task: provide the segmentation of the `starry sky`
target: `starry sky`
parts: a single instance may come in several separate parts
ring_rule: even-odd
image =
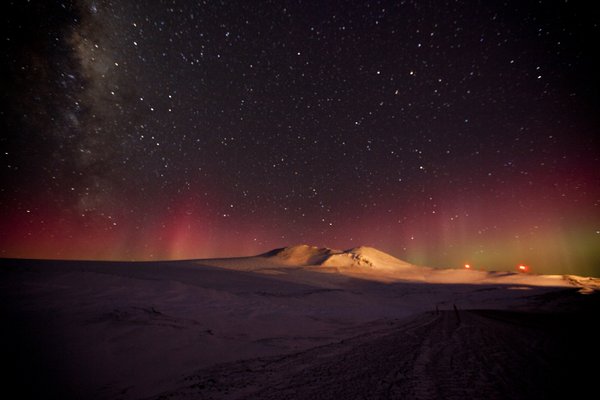
[[[599,69],[594,57],[599,47],[600,16],[591,6],[575,1],[315,1],[17,0],[4,2],[2,13],[2,93],[0,153],[0,257],[150,260],[252,255],[287,245],[303,243],[344,249],[367,244],[414,263],[439,267],[461,267],[465,262],[482,269],[513,270],[518,263],[528,263],[534,272],[600,275]]]

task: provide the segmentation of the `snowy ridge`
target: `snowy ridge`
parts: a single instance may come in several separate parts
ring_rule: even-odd
[[[575,275],[565,275],[564,280],[577,287],[581,288],[579,291],[584,294],[589,294],[595,291],[600,291],[600,278],[586,277]]]
[[[372,247],[364,246],[357,247],[346,250],[339,250],[302,244],[276,249],[262,255],[248,260],[255,260],[256,268],[264,264],[264,260],[268,260],[269,264],[288,267],[324,267],[323,272],[333,269],[344,275],[366,277],[370,279],[390,281],[407,281],[442,284],[498,284],[523,286],[579,287],[581,293],[591,293],[600,289],[600,279],[588,278],[576,276],[522,274],[513,272],[502,272],[456,269],[439,269],[413,265]]]
[[[302,266],[315,265],[321,265],[328,257],[340,251],[302,244],[300,245],[292,246],[276,249],[262,255],[262,257],[270,258],[288,265]]]
[[[406,262],[396,258],[388,254],[374,248],[366,246],[361,246],[344,251],[330,256],[320,264],[325,266],[346,267],[355,267],[375,269],[380,269],[399,270],[414,266]]]
[[[382,269],[400,269],[414,266],[374,248],[366,246],[362,246],[346,250],[337,250],[324,247],[319,247],[302,244],[273,250],[261,256],[289,265],[302,266],[320,266],[345,268]]]

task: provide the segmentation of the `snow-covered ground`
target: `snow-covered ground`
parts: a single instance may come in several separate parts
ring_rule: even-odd
[[[539,362],[540,352],[559,339],[546,336],[540,348],[526,345],[537,333],[519,316],[497,318],[494,309],[524,312],[576,311],[596,298],[597,280],[579,277],[545,276],[464,270],[439,270],[411,265],[370,247],[363,247],[342,251],[301,245],[277,250],[256,257],[143,263],[59,261],[1,260],[0,297],[3,320],[3,359],[11,372],[7,379],[26,396],[99,399],[180,398],[332,398],[337,391],[344,398],[439,398],[445,379],[461,375],[454,384],[457,398],[478,397],[493,380],[492,372],[483,373],[476,389],[467,384],[472,367],[457,375],[450,370],[470,361],[479,366],[512,347],[522,345],[530,349],[520,357],[498,357],[525,370],[528,362]],[[448,346],[474,346],[474,354],[444,350]],[[375,355],[386,358],[370,365]],[[503,379],[510,379],[515,372],[506,372]],[[503,393],[511,397],[513,392],[505,388]],[[483,349],[488,358],[476,355]],[[366,370],[361,376],[361,362]]]

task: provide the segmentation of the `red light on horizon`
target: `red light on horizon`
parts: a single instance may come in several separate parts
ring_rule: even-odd
[[[530,269],[529,268],[527,265],[521,264],[518,266],[518,270],[521,272],[526,272]]]

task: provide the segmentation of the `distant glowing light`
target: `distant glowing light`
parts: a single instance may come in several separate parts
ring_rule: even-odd
[[[528,272],[529,268],[527,265],[521,264],[518,266],[518,270],[521,272]]]
[[[471,269],[471,265],[469,264],[465,264],[464,267],[466,269]]]

